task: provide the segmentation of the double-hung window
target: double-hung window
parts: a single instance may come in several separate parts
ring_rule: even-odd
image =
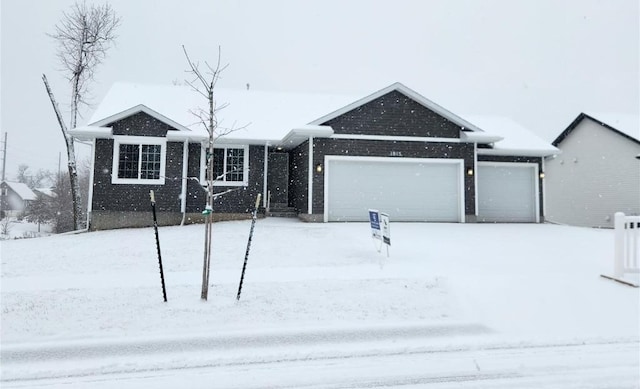
[[[114,138],[114,145],[112,179],[112,183],[117,184],[126,184],[130,183],[143,184],[164,184],[166,152],[166,138],[131,136],[118,136]]]
[[[213,159],[213,173],[215,186],[240,186],[247,185],[248,181],[248,146],[225,146],[223,147],[214,147],[214,151],[212,156],[209,157]],[[203,177],[201,177],[201,182],[206,182],[206,172],[208,167],[206,159],[204,161]],[[203,155],[208,151],[205,148]]]

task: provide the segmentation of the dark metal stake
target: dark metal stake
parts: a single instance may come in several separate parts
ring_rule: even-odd
[[[258,193],[255,206],[252,216],[252,220],[249,237],[242,270],[241,277],[237,294],[237,300],[241,299],[240,298],[244,277],[248,259],[254,228],[257,217],[257,212],[261,196],[262,195]]]
[[[161,254],[160,244],[159,240],[157,219],[156,215],[155,200],[154,191],[151,189],[150,194],[153,216],[154,226],[156,242],[160,273],[164,302],[167,302],[167,298],[165,284]]]

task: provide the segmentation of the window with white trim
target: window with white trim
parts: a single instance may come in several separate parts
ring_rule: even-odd
[[[112,183],[117,184],[164,184],[166,148],[166,138],[146,137],[120,136],[114,138],[113,166],[112,175]]]
[[[213,156],[213,173],[215,181],[214,186],[240,186],[248,184],[248,146],[226,146],[224,147],[214,147]],[[201,170],[204,172],[201,182],[206,182],[206,171],[208,166]],[[206,149],[203,151],[206,153]],[[207,163],[205,159],[204,163]]]

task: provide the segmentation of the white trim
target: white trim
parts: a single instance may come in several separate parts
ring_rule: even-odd
[[[174,141],[176,142],[181,141],[185,141],[185,140],[193,142],[199,142],[208,140],[208,134],[200,133],[187,132],[183,131],[172,130],[168,130],[166,136],[169,141]]]
[[[68,131],[70,135],[80,140],[90,141],[97,138],[106,139],[112,139],[112,127],[85,126],[79,126]]]
[[[319,125],[344,114],[352,110],[368,103],[395,90],[414,100],[420,104],[446,118],[461,127],[470,129],[473,131],[482,131],[481,129],[462,118],[456,115],[416,92],[401,83],[397,82],[354,102],[346,106],[320,118],[310,123],[312,125]]]
[[[328,182],[330,162],[335,161],[363,161],[374,162],[397,163],[412,163],[435,164],[456,164],[459,166],[458,183],[458,192],[460,196],[458,206],[458,219],[460,223],[465,223],[465,203],[464,166],[464,159],[432,158],[398,158],[380,157],[358,156],[343,156],[325,155],[324,160],[324,210],[323,221],[328,222],[329,209],[328,208],[328,203],[330,183]]]
[[[486,161],[478,162],[478,166],[486,166],[505,167],[528,168],[533,168],[534,191],[535,223],[540,223],[540,205],[539,172],[539,168],[537,163],[533,162],[504,162]]]
[[[544,149],[496,149],[492,149],[478,148],[477,154],[481,155],[498,156],[518,156],[527,157],[525,156],[534,157],[544,157],[556,154],[560,154],[558,150]]]
[[[201,143],[200,158],[200,167],[199,182],[201,186],[205,186],[208,185],[205,175],[206,169],[206,155],[208,148],[208,146],[203,142]]]
[[[308,151],[309,155],[308,160],[308,203],[308,214],[310,215],[312,214],[313,198],[313,151],[314,153],[313,146],[313,138],[311,135],[309,138],[309,147]]]
[[[94,138],[91,143],[92,143],[91,148],[91,158],[89,184],[87,200],[87,227],[88,229],[91,222],[92,204],[94,180],[95,158],[96,141]]]
[[[480,132],[460,131],[460,138],[463,143],[472,143],[470,142],[485,144],[489,144],[498,142],[504,139],[504,137],[496,135],[488,134],[485,132]]]
[[[244,149],[243,158],[242,165],[243,163],[242,172],[242,181],[214,181],[213,186],[249,186],[249,145],[233,144],[226,144],[223,146],[217,146],[214,144],[212,149],[225,149],[223,150],[232,149]],[[227,154],[225,150],[225,154],[223,170],[226,174],[227,171]],[[204,149],[204,153],[205,157],[200,159],[201,167],[206,163],[206,155],[207,149]],[[201,170],[200,176],[202,177],[202,170],[206,170],[206,168]]]
[[[114,184],[127,184],[150,185],[164,185],[165,181],[166,159],[166,155],[167,143],[166,138],[162,137],[136,136],[114,136],[113,147],[111,183]],[[138,145],[161,145],[160,167],[159,178],[155,179],[125,178],[118,178],[119,152],[119,146],[123,144]],[[139,159],[138,164],[138,178],[140,175],[141,161]],[[141,146],[139,149],[139,153],[143,152]]]
[[[269,154],[268,152],[269,142],[265,142],[264,147],[264,160],[263,183],[263,194],[262,198],[263,206],[266,210],[267,205],[268,179],[268,165],[269,167],[268,160]]]
[[[477,173],[478,167],[478,160],[477,155],[478,157],[477,149],[478,151],[477,143],[474,143],[474,164],[473,168],[474,190],[475,208],[474,215],[476,216],[476,220],[477,222],[478,210],[479,203],[478,200],[478,177]]]
[[[462,143],[462,140],[458,138],[449,138],[427,137],[399,136],[372,135],[342,134],[334,134],[329,138],[334,139],[366,140],[396,141],[417,142],[427,142],[458,143]]]
[[[181,187],[181,213],[186,213],[187,193],[187,183],[188,177],[187,179],[188,171],[188,148],[189,142],[185,139],[183,147],[183,159]]]
[[[546,190],[546,186],[544,182],[545,178],[540,179],[540,173],[538,173],[535,178],[538,183],[542,183],[542,197],[543,201],[542,208],[542,212],[543,220],[546,219],[546,207],[547,203]],[[541,158],[541,161],[542,173],[546,175],[545,158]]]

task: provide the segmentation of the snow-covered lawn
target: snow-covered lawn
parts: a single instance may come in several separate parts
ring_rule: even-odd
[[[209,302],[200,301],[204,226],[162,227],[159,231],[169,303],[163,303],[153,228],[116,230],[2,242],[1,297],[2,319],[1,338],[3,348],[38,347],[48,344],[83,344],[87,342],[161,338],[172,339],[227,334],[263,334],[291,331],[343,331],[354,328],[370,328],[374,332],[384,328],[432,326],[451,336],[467,333],[480,338],[523,344],[539,342],[632,342],[638,347],[640,323],[640,290],[599,277],[612,271],[613,231],[542,224],[444,224],[392,223],[392,244],[389,257],[377,252],[367,223],[310,224],[294,220],[270,218],[257,221],[240,302],[235,299],[247,243],[250,221],[215,223]]]
[[[19,220],[13,216],[7,219],[3,219],[0,223],[6,223],[8,224],[6,228],[8,234],[2,234],[0,231],[0,240],[13,239],[21,239],[41,237],[51,235],[52,227],[48,224],[40,224],[28,222],[25,220]]]

